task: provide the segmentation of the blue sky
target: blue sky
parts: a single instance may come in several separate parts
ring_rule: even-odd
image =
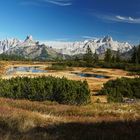
[[[65,41],[82,40],[93,37],[102,37],[106,35],[110,35],[116,40],[123,41],[127,41],[133,44],[136,44],[140,42],[140,0],[0,0],[0,7],[1,5],[0,12],[0,39],[3,39],[7,37],[15,37],[23,39],[28,35],[32,35],[35,39],[42,40],[61,40]]]

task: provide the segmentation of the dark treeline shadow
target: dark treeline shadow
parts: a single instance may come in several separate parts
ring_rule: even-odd
[[[10,130],[4,126],[0,125],[0,140],[46,140],[140,140],[140,121],[123,121],[125,122],[119,121],[115,121],[117,122],[111,122],[91,123],[63,123],[61,124],[48,126],[47,128],[41,127],[34,128],[25,133],[21,133],[17,131],[11,130]]]

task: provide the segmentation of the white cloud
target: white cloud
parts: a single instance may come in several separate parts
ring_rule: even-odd
[[[136,18],[128,17],[116,16],[116,20],[120,20],[118,21],[122,22],[135,23],[136,23],[140,24],[140,18]]]
[[[89,36],[82,36],[82,38],[87,39],[97,39],[97,37]]]
[[[140,17],[134,18],[136,17],[128,16],[124,16],[118,15],[107,13],[105,14],[94,11],[93,11],[90,13],[91,15],[104,20],[106,21],[119,22],[125,23],[136,24],[140,24]]]
[[[43,6],[43,5],[48,3],[59,6],[64,6],[62,7],[67,6],[73,5],[72,4],[72,0],[33,0],[35,1],[31,0],[26,1],[24,0],[25,1],[22,0],[20,3],[20,4],[25,5],[30,5],[39,6]]]
[[[125,18],[121,16],[117,16],[115,17],[121,20],[125,20]]]
[[[71,0],[44,0],[42,1],[46,2],[60,6],[68,6],[72,5],[72,4]]]
[[[103,16],[104,19],[117,22],[127,23],[136,24],[140,24],[140,18],[127,17],[118,15],[114,16],[116,15],[112,16]]]

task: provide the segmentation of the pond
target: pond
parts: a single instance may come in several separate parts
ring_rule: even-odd
[[[106,78],[107,79],[111,77],[108,76],[95,74],[83,73],[72,72],[74,73],[72,74],[74,74],[81,77],[92,77],[101,79],[102,78]]]
[[[9,67],[11,68],[7,69],[6,74],[9,75],[13,74],[17,72],[21,72],[34,73],[45,73],[48,71],[46,70],[41,70],[39,66],[31,66],[29,67],[19,66],[17,67]]]

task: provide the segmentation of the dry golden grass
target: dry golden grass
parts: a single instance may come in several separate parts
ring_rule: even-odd
[[[68,121],[78,121],[86,121],[91,120],[95,121],[97,117],[98,119],[98,120],[102,121],[107,118],[111,118],[114,120],[122,120],[129,119],[131,120],[140,119],[140,103],[132,104],[116,104],[102,103],[92,103],[88,105],[84,106],[77,106],[61,105],[54,102],[33,102],[25,100],[14,100],[10,99],[0,98],[0,104],[1,108],[4,107],[10,108],[14,108],[13,110],[17,109],[17,111],[21,110],[23,111],[27,111],[31,113],[36,113],[34,112],[41,114],[40,116],[45,115],[50,115],[54,117],[63,118],[63,120]]]
[[[20,132],[26,132],[36,127],[46,127],[51,124],[54,123],[54,124],[58,122],[59,122],[60,118],[59,117],[55,117],[48,114],[48,115],[43,114],[36,112],[25,110],[19,108],[15,108],[7,106],[1,106],[0,109],[0,125],[4,125],[9,129],[10,129]]]
[[[92,103],[88,105],[84,106],[77,106],[61,105],[55,102],[34,102],[26,100],[17,100],[2,98],[0,98],[0,137],[2,137],[2,140],[12,140],[21,139],[21,134],[23,140],[36,140],[40,139],[41,140],[52,139],[56,140],[57,138],[66,140],[65,135],[67,139],[71,139],[73,134],[75,135],[73,139],[81,139],[80,137],[84,130],[84,137],[81,138],[84,139],[88,136],[92,137],[89,139],[96,138],[98,133],[98,137],[108,137],[109,135],[112,140],[110,133],[114,133],[114,137],[118,138],[116,134],[116,130],[112,130],[117,127],[124,129],[120,131],[123,136],[127,128],[128,133],[129,133],[131,127],[133,129],[133,125],[136,127],[140,126],[137,123],[131,124],[132,126],[127,126],[127,122],[136,122],[140,120],[140,103],[130,104],[118,104],[114,103],[110,104],[106,103]],[[107,129],[105,134],[101,134],[102,130],[104,127]],[[90,130],[97,131],[96,135]],[[88,135],[88,130],[90,132]],[[136,132],[137,133],[138,129]]]

